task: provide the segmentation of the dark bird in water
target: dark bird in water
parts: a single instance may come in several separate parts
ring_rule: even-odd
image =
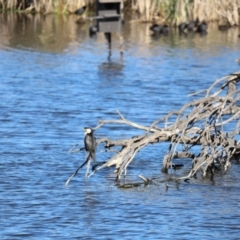
[[[178,28],[180,33],[183,33],[185,30],[186,29],[188,28],[188,24],[184,22],[180,24],[179,24]]]
[[[192,20],[192,21],[189,22],[187,26],[187,28],[189,32],[194,31],[194,30],[197,26],[197,22]]]
[[[94,131],[90,128],[86,128],[85,126],[84,131],[85,136],[84,141],[85,149],[89,154],[89,161],[91,158],[95,161],[93,162],[96,162],[96,153],[95,155],[96,147],[96,140],[93,133]]]
[[[85,6],[82,7],[74,12],[74,13],[78,15],[82,15],[85,11],[87,7]]]
[[[203,21],[198,25],[197,30],[197,32],[202,33],[206,33],[207,31],[208,26],[206,22],[204,21]]]
[[[92,37],[92,36],[96,35],[97,31],[97,27],[95,26],[91,26],[89,29],[89,36]]]
[[[160,33],[163,34],[168,34],[169,33],[169,29],[168,25],[164,24],[161,28]]]
[[[152,31],[153,31],[154,34],[168,34],[169,30],[169,27],[165,24],[162,26],[157,24],[153,24],[149,29]]]
[[[153,24],[149,29],[155,33],[160,33],[160,31],[162,27],[158,24]]]

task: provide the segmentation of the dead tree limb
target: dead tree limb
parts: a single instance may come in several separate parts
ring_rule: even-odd
[[[89,177],[102,168],[116,166],[116,180],[119,180],[121,176],[127,169],[129,165],[140,150],[150,144],[165,142],[169,142],[169,146],[164,157],[162,165],[162,172],[167,173],[169,168],[174,168],[173,159],[182,158],[191,159],[192,163],[192,167],[187,176],[183,176],[178,179],[188,179],[192,177],[201,170],[204,177],[208,171],[213,172],[216,166],[221,167],[226,171],[230,165],[233,158],[237,159],[240,155],[240,141],[238,141],[240,134],[240,72],[229,75],[217,80],[207,89],[191,95],[197,99],[184,105],[177,111],[171,111],[164,117],[155,121],[149,126],[145,126],[128,120],[117,110],[120,119],[106,120],[100,120],[98,125],[94,129],[95,131],[100,128],[113,124],[131,127],[143,131],[141,135],[131,137],[131,138],[120,140],[114,140],[107,137],[98,139],[97,144],[103,144],[106,149],[116,153],[102,165],[94,170]],[[195,146],[199,146],[198,152],[191,151]],[[183,150],[178,153],[179,146]]]

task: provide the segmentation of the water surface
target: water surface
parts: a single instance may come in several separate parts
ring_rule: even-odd
[[[112,56],[109,61],[106,39],[100,34],[93,39],[88,36],[89,23],[80,25],[75,23],[76,17],[45,16],[1,15],[0,27],[2,31],[0,38],[0,113],[1,191],[0,195],[1,217],[1,239],[114,239],[118,238],[133,239],[238,239],[239,235],[240,206],[239,183],[240,170],[238,163],[233,163],[227,174],[217,174],[213,181],[199,177],[188,184],[183,182],[178,186],[170,184],[167,191],[165,184],[124,190],[115,187],[115,175],[112,168],[101,170],[85,183],[83,170],[71,181],[69,187],[63,186],[66,180],[84,160],[85,153],[69,154],[68,150],[76,143],[83,143],[83,126],[95,127],[100,119],[117,119],[116,108],[128,119],[144,125],[149,125],[153,121],[164,116],[167,112],[178,109],[193,98],[187,95],[211,85],[213,81],[229,73],[240,71],[235,59],[240,57],[240,44],[238,29],[234,28],[226,32],[219,32],[215,26],[211,26],[206,36],[193,35],[179,36],[174,30],[167,36],[152,38],[147,24],[127,23],[123,26],[124,56],[120,57],[118,36],[113,36]],[[164,154],[167,152],[167,144],[159,144],[142,150],[135,158],[128,170],[126,181],[138,181],[138,174],[150,177],[167,178],[160,171]],[[134,129],[115,126],[107,126],[96,132],[96,137],[122,138],[140,133]],[[100,145],[97,154],[98,161],[103,161],[110,157],[111,153],[103,153]],[[183,170],[169,173],[176,176],[186,173],[191,163],[183,162],[186,166]]]

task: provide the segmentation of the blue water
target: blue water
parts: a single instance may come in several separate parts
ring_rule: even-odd
[[[71,18],[58,22],[52,18],[47,29],[41,20],[36,20],[40,27],[36,29],[34,20],[27,22],[26,32],[17,33],[9,26],[18,26],[19,20],[13,17],[0,22],[3,33],[0,39],[0,160],[0,220],[0,239],[166,239],[239,239],[240,206],[239,167],[238,163],[233,163],[227,174],[217,174],[213,181],[206,179],[194,179],[189,183],[182,182],[177,186],[171,182],[167,190],[165,183],[130,189],[120,189],[116,187],[114,169],[110,168],[98,172],[84,182],[85,169],[81,170],[66,188],[64,184],[68,178],[84,160],[85,152],[71,154],[67,151],[76,143],[83,145],[83,126],[95,127],[100,119],[119,119],[115,109],[120,111],[127,119],[147,126],[170,111],[179,109],[183,104],[193,99],[187,95],[208,87],[217,79],[232,72],[240,71],[235,59],[240,57],[240,42],[237,29],[232,29],[226,33],[219,32],[213,27],[206,36],[193,36],[181,37],[173,31],[168,37],[151,38],[148,25],[133,23],[123,25],[124,57],[120,59],[118,38],[114,36],[112,56],[109,62],[106,42],[103,36],[91,39],[87,35],[89,25],[77,26]],[[129,166],[125,182],[139,181],[138,174],[150,177],[158,177],[162,179],[169,177],[160,172],[164,155],[167,151],[168,144],[163,143],[143,149]],[[99,129],[96,133],[97,138],[106,136],[117,139],[129,137],[140,132],[132,128],[109,125]],[[99,145],[97,155],[98,162],[107,160],[113,154],[102,152],[103,148]],[[173,175],[185,175],[191,164],[186,162],[186,169],[179,172],[169,172]]]

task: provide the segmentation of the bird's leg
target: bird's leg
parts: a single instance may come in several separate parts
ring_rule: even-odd
[[[88,157],[83,164],[79,167],[78,168],[69,178],[66,182],[65,184],[67,187],[68,184],[71,180],[78,172],[88,161]]]
[[[86,168],[85,181],[88,177],[88,174],[90,166],[91,160],[90,155],[89,157]]]

